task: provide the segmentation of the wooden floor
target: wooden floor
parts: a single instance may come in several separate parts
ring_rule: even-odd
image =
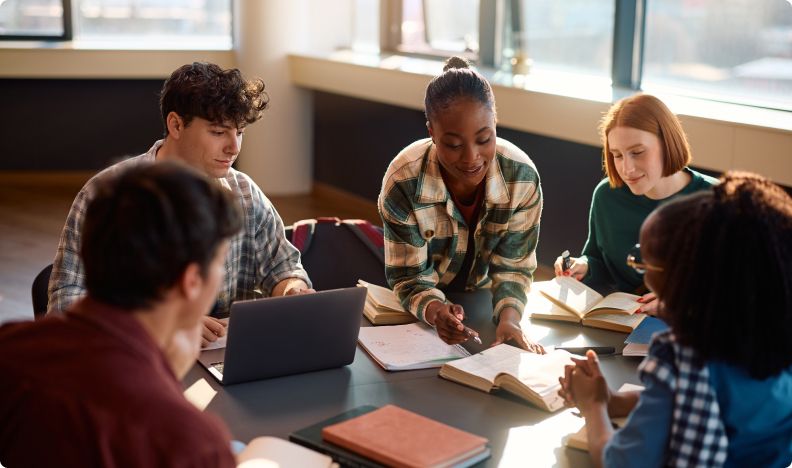
[[[40,270],[53,261],[60,233],[74,197],[90,175],[86,173],[30,173],[0,173],[0,323],[18,318],[32,318],[31,286],[33,280]],[[273,203],[287,225],[298,220],[323,216],[336,216],[342,218],[360,218],[381,224],[373,203],[362,201],[320,185],[314,195],[286,196],[270,197]]]

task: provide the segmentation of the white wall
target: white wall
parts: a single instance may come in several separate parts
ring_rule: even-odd
[[[264,80],[270,99],[270,106],[261,120],[246,131],[238,166],[258,183],[265,193],[272,195],[308,193],[312,185],[312,106],[309,92],[292,84],[289,74],[288,57],[289,52],[328,52],[339,47],[348,47],[351,16],[350,1],[294,0],[239,0],[235,3],[237,23],[237,65],[245,76],[257,76]]]

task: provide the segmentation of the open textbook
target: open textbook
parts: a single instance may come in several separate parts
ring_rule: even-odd
[[[516,395],[542,409],[552,412],[563,407],[563,399],[557,394],[560,387],[558,378],[564,374],[564,366],[571,363],[571,354],[565,351],[557,350],[544,355],[528,352],[507,344],[501,344],[471,356],[443,364],[439,373],[441,377],[487,392],[500,388]]]
[[[367,288],[367,296],[364,308],[364,315],[373,325],[392,325],[409,323],[417,321],[415,317],[403,308],[401,303],[393,291],[387,288],[369,283],[359,279],[357,286]]]
[[[615,292],[604,297],[591,288],[579,281],[570,277],[560,276],[548,281],[534,282],[526,304],[526,312],[529,312],[532,319],[554,320],[581,323],[586,326],[607,329],[627,333],[633,331],[647,315],[636,313],[642,304],[637,301],[641,296],[620,292]]]
[[[565,446],[581,450],[588,451],[587,427],[585,425],[578,431],[570,435],[565,442]],[[641,391],[645,388],[639,385],[624,383],[618,390],[618,392]],[[626,425],[627,417],[620,418],[612,418],[611,422],[615,430],[623,427]]]
[[[391,371],[420,369],[438,367],[449,361],[466,357],[470,355],[461,345],[449,345],[441,340],[434,329],[422,323],[403,324],[384,327],[361,327],[358,336],[358,340],[363,349],[368,352],[377,363],[385,369]]]

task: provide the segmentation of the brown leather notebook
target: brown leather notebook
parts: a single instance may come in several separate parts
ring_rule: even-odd
[[[343,422],[325,427],[322,431],[324,441],[332,443],[383,464],[396,467],[429,467],[468,466],[489,457],[488,439],[455,428],[393,405],[387,405],[374,411]]]

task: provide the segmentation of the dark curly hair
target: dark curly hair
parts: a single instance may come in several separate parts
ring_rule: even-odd
[[[792,198],[781,188],[762,176],[737,171],[726,173],[712,190],[684,197],[664,205],[654,213],[655,220],[646,234],[651,240],[648,250],[665,270],[662,274],[665,279],[659,297],[662,305],[661,314],[666,318],[680,342],[695,348],[705,360],[720,360],[742,368],[754,378],[762,379],[775,375],[792,365]]]
[[[89,295],[97,300],[129,310],[148,307],[162,299],[163,293],[175,284],[189,264],[197,262],[204,276],[222,241],[234,236],[242,227],[242,215],[235,201],[221,186],[183,164],[172,162],[160,162],[135,166],[99,183],[94,196],[86,211],[82,229],[81,252],[85,270],[85,283]]]
[[[263,81],[259,79],[245,80],[238,69],[223,69],[217,65],[208,63],[196,62],[182,66],[173,72],[164,84],[160,96],[160,108],[166,137],[168,133],[167,126],[167,117],[170,112],[174,112],[184,119],[187,126],[195,116],[215,123],[232,122],[237,128],[241,128],[260,119],[269,102]]]
[[[448,108],[456,99],[467,98],[475,100],[489,107],[494,113],[496,112],[494,96],[490,84],[482,75],[470,67],[470,62],[461,57],[455,56],[447,60],[443,69],[443,73],[433,78],[428,85],[425,94],[425,113],[427,121],[432,121],[438,113]]]

